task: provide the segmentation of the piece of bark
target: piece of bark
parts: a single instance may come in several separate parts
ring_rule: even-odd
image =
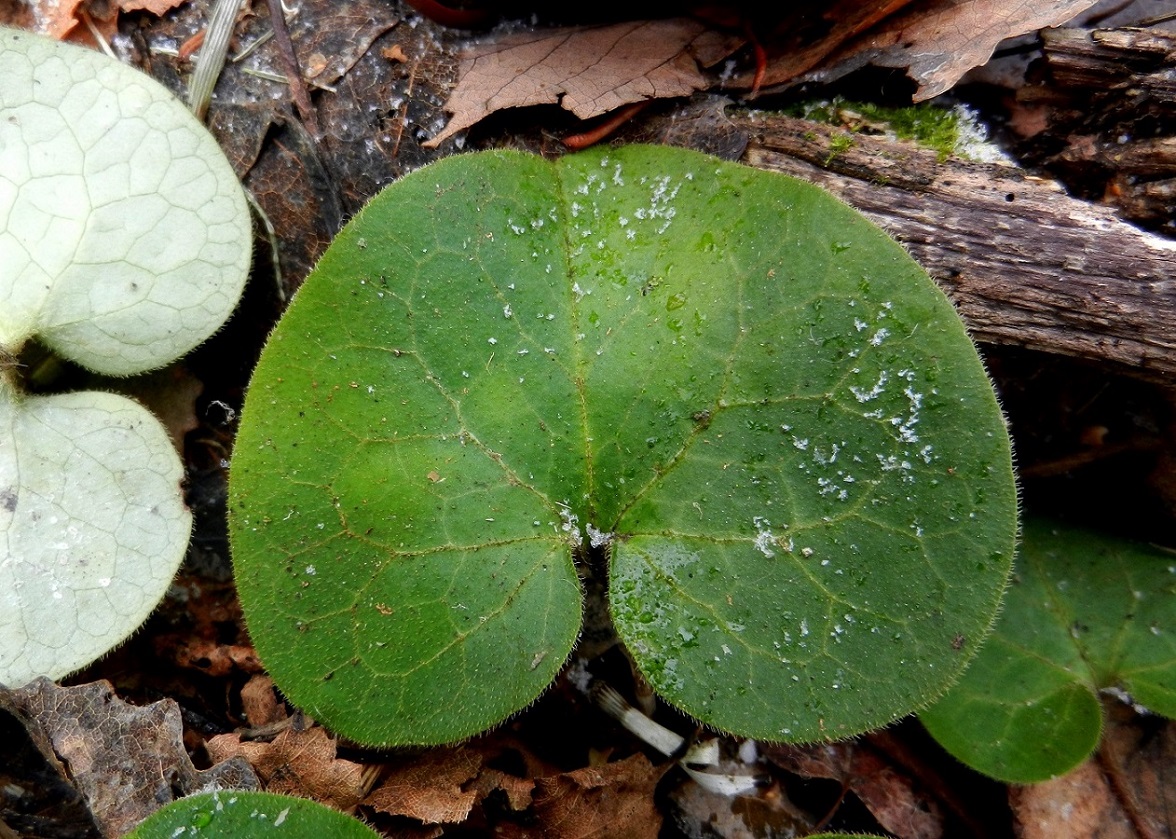
[[[869,216],[903,244],[954,300],[976,341],[1018,346],[1120,365],[1147,379],[1168,380],[1176,369],[1176,243],[1126,224],[1110,209],[1066,196],[1058,186],[1013,167],[939,158],[937,152],[900,141],[854,133],[805,120],[759,114],[733,118],[752,135],[743,159],[755,167],[788,173],[822,185]]]
[[[1176,208],[1176,139],[1169,135],[1176,108],[1176,79],[1171,71],[1176,55],[1176,32],[1127,28],[1108,30],[1059,29],[1043,31],[1042,40],[1049,85],[1018,91],[1019,101],[1042,100],[1050,115],[1045,142],[1039,138],[1036,147],[1046,153],[1041,162],[1089,195],[1100,195],[1118,206],[1126,218],[1155,226],[1167,224],[1170,231]],[[1170,136],[1156,135],[1157,128]],[[1051,146],[1061,142],[1060,152]]]
[[[1052,85],[1059,90],[1088,90],[1104,92],[1117,86],[1129,87],[1135,90],[1133,103],[1130,98],[1120,103],[1124,109],[1137,107],[1139,98],[1155,99],[1171,106],[1176,104],[1176,81],[1170,73],[1171,59],[1176,52],[1176,32],[1147,28],[1127,28],[1104,30],[1091,30],[1072,28],[1060,28],[1041,31],[1043,49]]]

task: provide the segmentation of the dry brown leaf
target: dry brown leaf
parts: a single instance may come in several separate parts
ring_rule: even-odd
[[[476,790],[464,788],[478,776],[482,763],[481,755],[461,747],[451,749],[437,749],[416,757],[391,769],[379,787],[364,800],[364,804],[386,814],[406,816],[427,824],[461,823],[468,817],[479,796]]]
[[[79,23],[78,8],[86,0],[36,0],[30,4],[32,17],[35,22],[35,30],[39,33],[58,40],[64,40]]]
[[[236,671],[248,673],[262,672],[262,665],[252,645],[232,644],[223,644],[213,640],[181,634],[160,634],[155,639],[154,647],[160,658],[173,661],[177,667],[193,669],[215,677],[225,676]]]
[[[116,34],[119,9],[116,5],[89,0],[31,0],[20,15],[0,11],[0,17],[13,17],[20,26],[57,40],[69,41],[92,47],[97,45],[91,26],[106,43]],[[83,17],[89,17],[89,25],[82,25]]]
[[[35,26],[35,20],[32,7],[23,3],[5,2],[0,2],[0,25],[21,29],[32,30]]]
[[[822,5],[818,14],[815,5],[799,4],[791,6],[774,25],[772,33],[762,33],[767,60],[760,86],[767,87],[782,84],[815,67],[826,57],[848,40],[864,32],[909,4],[913,0],[880,0],[873,2],[858,0],[834,0]],[[727,88],[746,89],[753,85],[757,68],[749,67],[726,82]]]
[[[258,674],[251,677],[240,691],[244,716],[250,726],[255,728],[278,722],[287,717],[284,705],[277,699],[272,678],[265,674]]]
[[[69,778],[67,770],[57,758],[51,745],[38,724],[19,710],[6,689],[0,688],[0,741],[3,745],[3,757],[0,761],[0,836],[39,837],[67,837],[71,839],[101,839],[101,835],[83,797]]]
[[[1020,839],[1053,839],[1060,836],[1077,839],[1136,839],[1137,835],[1123,812],[1096,761],[1089,761],[1067,775],[1041,784],[1010,788],[1010,804],[1019,827]]]
[[[592,839],[597,836],[612,839],[657,839],[663,818],[654,803],[654,789],[667,767],[655,767],[642,755],[638,754],[616,762],[536,779],[534,809],[546,836],[552,839]]]
[[[939,95],[954,85],[968,70],[986,63],[1000,41],[1044,28],[1062,24],[1094,4],[1097,0],[1061,0],[1033,3],[1022,0],[922,0],[885,20],[875,29],[850,43],[830,59],[825,68],[810,74],[809,79],[830,81],[869,64],[885,67],[904,68],[919,87],[913,98],[919,102]]]
[[[289,728],[282,732],[271,742],[241,742],[239,734],[216,735],[207,742],[206,749],[213,762],[234,756],[244,756],[260,776],[266,791],[313,799],[343,811],[351,811],[363,797],[363,765],[336,757],[336,744],[320,726],[301,731]]]
[[[477,778],[474,788],[480,798],[484,798],[492,792],[500,789],[504,794],[509,808],[516,812],[522,812],[528,809],[533,801],[534,779],[522,778],[491,768],[484,768]]]
[[[62,688],[43,677],[11,693],[16,705],[42,728],[84,798],[105,836],[121,836],[173,797],[203,790],[257,789],[257,778],[244,761],[219,762],[209,770],[196,771],[184,747],[179,706],[170,698],[141,707],[133,706],[116,697],[109,681]]]
[[[156,16],[161,16],[179,6],[185,0],[118,0],[118,7],[122,12],[146,11]]]
[[[884,760],[873,750],[852,740],[817,746],[763,746],[764,755],[775,764],[802,777],[832,779],[851,790],[885,829],[905,839],[936,839],[943,836],[944,820],[938,804],[920,791],[909,777]]]
[[[711,84],[701,69],[717,63],[744,43],[742,38],[719,32],[696,20],[683,17],[649,21],[633,21],[608,25],[515,33],[471,48],[462,58],[458,82],[444,108],[454,116],[441,132],[423,144],[431,148],[490,114],[506,108],[555,103],[584,120],[630,103],[659,98],[686,96]]]

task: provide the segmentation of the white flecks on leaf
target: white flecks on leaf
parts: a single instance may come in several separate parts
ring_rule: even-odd
[[[849,389],[859,403],[863,403],[868,402],[876,398],[883,393],[889,378],[887,371],[882,370],[875,384],[868,390],[851,385]]]
[[[760,516],[755,516],[753,519],[753,525],[756,530],[756,536],[753,545],[766,557],[771,558],[775,556],[775,552],[771,549],[778,544],[771,531],[771,522],[765,518]]]
[[[589,545],[594,548],[600,547],[609,544],[613,538],[612,532],[604,532],[595,527],[592,523],[588,522],[585,528],[589,538]]]
[[[559,516],[562,522],[559,528],[563,533],[567,534],[573,547],[578,547],[582,545],[583,541],[583,536],[580,529],[577,524],[578,520],[578,516],[570,511],[570,507],[567,502],[559,502]]]

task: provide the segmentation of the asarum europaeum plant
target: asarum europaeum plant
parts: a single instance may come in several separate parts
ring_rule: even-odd
[[[547,159],[510,151],[452,157],[406,176],[379,194],[339,233],[268,341],[248,392],[230,476],[230,525],[236,577],[251,636],[277,684],[292,701],[347,737],[374,745],[446,743],[477,734],[528,705],[552,682],[577,644],[583,597],[577,566],[606,566],[610,617],[639,670],[664,700],[714,728],[768,740],[805,741],[846,736],[880,726],[934,701],[956,680],[992,625],[1013,558],[1018,513],[1009,441],[991,385],[962,323],[945,296],[897,244],[856,212],[811,184],[678,149],[634,146]]]

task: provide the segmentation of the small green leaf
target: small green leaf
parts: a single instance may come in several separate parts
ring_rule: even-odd
[[[1117,686],[1154,712],[1176,718],[1176,564],[1171,555],[1143,545],[1041,521],[1027,522],[1014,576],[997,628],[962,679],[937,703],[919,716],[932,735],[953,755],[979,771],[1011,783],[1037,782],[1064,774],[1082,762],[1097,745],[1101,732],[1100,690]]]
[[[86,665],[126,639],[146,618],[164,594],[184,556],[192,519],[181,494],[182,467],[166,432],[148,411],[125,397],[96,392],[22,398],[0,376],[0,683],[15,687],[42,675],[56,679]]]
[[[991,624],[1012,558],[1016,513],[1009,445],[995,397],[961,323],[944,296],[901,248],[852,210],[812,185],[680,150],[629,146],[548,161],[515,153],[476,153],[442,161],[402,179],[373,200],[337,237],[273,334],[251,383],[231,471],[231,532],[238,585],[253,639],[274,678],[291,699],[342,733],[369,744],[438,743],[473,735],[525,706],[548,685],[572,650],[581,617],[576,562],[609,560],[609,597],[616,628],[651,684],[667,700],[710,725],[769,740],[811,740],[860,732],[908,713],[943,692],[971,656],[952,639],[982,636]]]
[[[356,819],[310,800],[277,794],[247,791],[221,791],[194,795],[179,799],[158,810],[127,835],[124,839],[254,839],[261,837],[276,839],[375,839],[379,835]]]
[[[149,77],[100,53],[12,29],[0,28],[0,211],[0,348],[12,354],[34,336],[60,354],[98,372],[127,375],[162,366],[193,348],[222,326],[240,297],[251,256],[251,224],[244,196],[236,177],[215,140],[173,95]]]

